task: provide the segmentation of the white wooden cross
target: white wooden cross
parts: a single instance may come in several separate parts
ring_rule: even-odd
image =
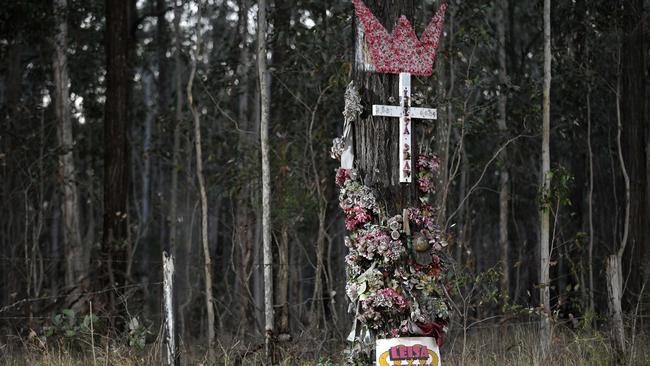
[[[400,73],[399,77],[400,101],[400,106],[373,105],[373,116],[394,117],[400,118],[400,148],[399,152],[400,166],[400,183],[411,183],[412,181],[412,133],[411,119],[424,119],[433,120],[437,119],[437,110],[428,108],[411,108],[411,73]]]

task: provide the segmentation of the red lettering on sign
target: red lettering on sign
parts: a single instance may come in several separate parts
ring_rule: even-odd
[[[398,345],[390,348],[389,353],[390,359],[393,361],[416,360],[428,360],[429,356],[429,351],[427,347],[422,345],[406,346],[402,345]]]

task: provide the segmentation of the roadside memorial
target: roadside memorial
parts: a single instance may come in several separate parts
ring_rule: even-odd
[[[407,16],[400,16],[390,34],[362,0],[352,0],[359,23],[356,62],[357,77],[349,85],[345,95],[344,124],[343,136],[334,140],[331,157],[341,160],[341,167],[337,170],[336,183],[340,190],[339,200],[348,233],[345,239],[347,272],[346,291],[355,320],[347,340],[351,342],[349,364],[369,363],[371,349],[375,349],[374,362],[379,366],[406,364],[434,366],[442,365],[438,347],[442,345],[449,318],[445,284],[446,264],[442,250],[447,246],[446,233],[437,223],[437,209],[434,203],[435,186],[441,169],[439,158],[431,154],[421,153],[414,138],[415,131],[414,120],[434,120],[438,117],[435,109],[413,106],[412,76],[431,76],[443,26],[447,4],[442,4],[419,39]],[[385,96],[394,90],[395,83],[399,92],[398,105],[394,105],[393,95],[389,96],[389,103],[381,102],[381,90]],[[394,130],[395,118],[399,118],[399,131]],[[399,6],[392,11],[401,12]]]

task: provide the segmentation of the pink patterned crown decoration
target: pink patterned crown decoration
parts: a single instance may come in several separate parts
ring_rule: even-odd
[[[444,18],[447,7],[446,2],[441,5],[419,40],[409,20],[404,16],[400,17],[391,35],[381,23],[361,0],[353,0],[356,13],[364,29],[366,42],[370,50],[370,55],[376,71],[380,73],[409,73],[420,76],[428,76],[432,75],[432,69],[444,24]]]

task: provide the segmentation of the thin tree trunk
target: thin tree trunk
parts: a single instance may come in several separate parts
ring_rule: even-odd
[[[588,280],[589,289],[588,293],[589,299],[589,308],[592,312],[594,309],[594,283],[593,262],[594,240],[593,211],[594,174],[593,167],[592,132],[591,94],[591,77],[587,82],[587,92],[586,96],[587,112],[587,126],[588,128],[587,135],[589,166],[589,182],[588,205],[589,236],[588,255]],[[587,63],[589,66],[589,61],[588,57],[589,53],[587,50]]]
[[[240,329],[244,332],[254,329],[254,315],[251,286],[251,278],[253,267],[254,226],[255,228],[254,216],[251,210],[251,184],[241,185],[236,195],[236,208],[235,229],[236,241],[239,249],[238,253],[239,264],[237,268],[237,274],[239,285],[239,299]],[[249,85],[250,55],[248,41],[248,22],[249,0],[240,0],[239,5],[239,23],[238,28],[241,39],[238,72],[239,81],[238,114],[239,129],[238,140],[238,151],[240,155],[240,175],[244,177],[250,175],[251,148],[255,141],[252,137],[253,133],[249,110]]]
[[[459,239],[456,245],[456,261],[461,269],[463,266],[463,252],[468,244],[467,237],[468,227],[469,223],[466,216],[466,205],[464,201],[467,189],[467,183],[469,172],[469,167],[466,149],[464,142],[461,141],[462,145],[461,150],[461,170],[459,183],[458,202],[458,229]],[[464,131],[461,131],[461,139],[463,139]]]
[[[549,203],[551,177],[550,176],[550,102],[551,80],[551,24],[550,20],[551,12],[551,0],[544,0],[544,77],[543,100],[543,130],[542,153],[542,165],[541,172],[543,201],[540,208],[540,276],[539,284],[540,288],[540,298],[542,306],[542,315],[540,331],[540,342],[542,351],[546,354],[550,345],[551,335],[550,318],[551,314],[550,305],[550,281],[549,277],[550,261],[550,201]]]
[[[327,330],[327,320],[325,317],[325,298],[324,293],[323,278],[327,278],[325,262],[325,254],[327,235],[326,220],[328,203],[320,176],[315,152],[313,146],[314,137],[313,131],[318,113],[321,99],[326,91],[321,92],[314,108],[312,109],[311,118],[307,133],[311,164],[318,203],[318,230],[316,238],[316,261],[315,280],[311,311],[312,315],[312,325],[319,329],[321,318],[323,321],[323,325]],[[328,281],[328,293],[332,293]]]
[[[320,208],[318,216],[318,230],[316,238],[316,262],[314,286],[312,297],[312,305],[310,310],[311,316],[311,325],[320,328],[321,320],[323,320],[323,324],[327,329],[327,326],[324,312],[323,277],[325,269],[324,256],[324,250],[326,237],[325,218],[325,208]],[[318,180],[316,184],[319,184]]]
[[[194,121],[194,132],[196,156],[196,172],[200,194],[201,212],[201,235],[204,260],[205,299],[206,303],[208,346],[208,354],[209,360],[214,360],[215,332],[215,321],[213,291],[212,269],[211,254],[208,238],[208,199],[205,182],[203,167],[202,147],[200,117],[200,113],[194,104],[192,91],[194,79],[197,69],[197,58],[200,58],[201,46],[200,41],[201,37],[200,26],[197,26],[197,53],[192,59],[192,64],[187,89],[188,105],[191,111]],[[200,18],[200,9],[199,11],[199,20]]]
[[[175,9],[173,25],[174,29],[174,78],[175,100],[175,112],[173,122],[173,136],[172,155],[171,178],[170,196],[168,221],[169,229],[169,239],[168,243],[163,243],[170,253],[178,262],[180,267],[188,262],[189,258],[185,255],[179,255],[178,240],[178,219],[179,173],[181,165],[181,137],[182,132],[181,127],[183,123],[183,103],[184,93],[182,85],[183,67],[183,63],[181,58],[183,34],[180,25],[180,19],[182,15],[182,3],[177,0],[173,0]],[[184,306],[180,303],[179,310],[179,331],[182,337],[184,336],[186,329]],[[182,271],[183,275],[178,277],[188,282],[187,271]],[[191,301],[190,296],[185,296],[185,301]]]
[[[182,13],[182,6],[178,4],[178,0],[174,0],[175,6],[174,20],[175,42],[175,52],[174,56],[175,68],[174,75],[176,99],[175,113],[173,135],[172,160],[172,167],[169,220],[169,239],[171,255],[177,257],[177,239],[178,181],[180,158],[181,125],[183,116],[183,100],[182,79],[183,67],[181,57],[182,38],[180,26],[180,20]]]
[[[273,346],[272,341],[274,334],[273,287],[273,262],[271,236],[270,183],[269,140],[268,142],[270,111],[270,76],[267,70],[267,0],[259,0],[258,5],[258,50],[257,55],[260,86],[261,117],[260,122],[260,143],[262,159],[262,226],[264,269],[264,292],[266,354],[267,364],[273,364],[272,350]]]
[[[510,183],[508,164],[508,152],[507,148],[501,152],[499,159],[500,178],[499,183],[499,233],[500,263],[502,272],[501,283],[501,292],[504,296],[509,297],[510,291],[510,269],[509,252],[510,248],[509,231]],[[507,85],[508,81],[506,57],[506,39],[505,24],[507,17],[508,5],[507,0],[499,0],[496,5],[497,15],[496,19],[498,38],[499,83],[501,88],[498,100],[498,127],[502,138],[507,136],[508,131],[507,124]]]
[[[436,205],[439,209],[438,222],[444,228],[447,220],[447,211],[446,209],[448,197],[449,173],[449,159],[450,119],[453,118],[453,107],[448,92],[451,88],[454,71],[452,67],[453,57],[451,57],[450,63],[446,64],[439,56],[445,53],[441,50],[447,46],[444,38],[441,38],[440,45],[440,50],[438,60],[435,65],[437,73],[438,98],[446,102],[445,108],[438,109],[438,119],[435,123],[435,152],[440,160],[440,168],[438,186],[436,189]],[[414,141],[412,146],[416,146]]]
[[[123,286],[126,280],[124,266],[127,255],[128,239],[127,217],[128,213],[127,205],[128,193],[128,140],[127,135],[130,73],[128,64],[130,39],[129,26],[130,1],[118,0],[106,0],[106,29],[107,38],[106,45],[107,67],[106,77],[107,81],[104,133],[105,154],[104,191],[104,220],[102,248],[107,267],[108,279],[109,286]],[[110,308],[114,311],[117,305],[115,291],[110,291]]]
[[[621,301],[623,289],[622,282],[621,263],[619,255],[611,255],[607,257],[606,265],[607,290],[609,314],[611,325],[611,334],[614,341],[614,348],[617,352],[617,357],[622,357],[625,351],[625,337]]]
[[[167,252],[163,252],[163,297],[165,338],[164,339],[166,359],[166,366],[180,366],[180,355],[178,351],[177,334],[175,311],[175,303],[174,280],[175,276],[174,257],[167,254]]]
[[[67,14],[68,10],[67,0],[55,0],[54,5],[54,12],[57,22],[57,29],[54,45],[55,50],[53,62],[53,70],[55,85],[55,93],[54,97],[57,126],[57,133],[59,144],[59,177],[62,194],[61,210],[62,214],[64,247],[65,251],[65,286],[69,289],[80,285],[82,280],[87,277],[89,265],[86,253],[87,249],[83,247],[79,214],[79,193],[77,185],[76,170],[74,158],[74,148],[73,129],[70,110],[69,83],[70,81],[67,62],[68,36]],[[71,293],[78,295],[80,291],[76,290]]]
[[[205,279],[205,301],[206,311],[208,318],[208,356],[210,360],[214,360],[214,342],[215,338],[214,325],[214,301],[212,293],[212,259],[210,253],[210,245],[208,242],[208,195],[205,188],[205,177],[203,173],[203,153],[201,143],[201,117],[193,101],[192,92],[192,87],[197,66],[196,63],[197,54],[192,60],[192,67],[187,85],[187,100],[194,119],[194,144],[196,151],[196,177],[199,183],[199,189],[201,200],[201,241],[203,248],[203,256],[204,264],[203,268]],[[201,39],[200,31],[196,39]],[[199,44],[196,49],[200,48]]]
[[[633,309],[639,299],[637,298],[643,285],[643,279],[650,271],[644,260],[650,253],[650,212],[646,212],[646,193],[648,181],[648,173],[646,169],[646,144],[645,140],[648,128],[647,112],[646,83],[645,11],[643,0],[620,0],[619,4],[622,11],[622,37],[620,87],[620,93],[623,155],[629,176],[632,201],[630,202],[629,249],[623,260],[623,273],[626,280],[624,291],[625,300],[623,305],[625,309]]]
[[[289,229],[288,225],[284,225],[281,230],[280,235],[278,249],[278,264],[279,270],[277,276],[276,304],[278,305],[279,311],[277,325],[277,331],[278,335],[288,339],[290,335],[289,306],[289,271],[290,267],[289,262]]]
[[[143,160],[142,183],[141,224],[141,229],[140,238],[148,239],[149,230],[151,207],[151,156],[153,133],[153,125],[157,115],[157,108],[155,100],[154,77],[153,72],[149,69],[145,69],[142,76],[144,100],[147,109],[145,117],[143,143]]]
[[[53,192],[51,201],[53,205],[50,227],[50,251],[49,255],[53,258],[53,262],[49,264],[52,268],[48,274],[50,281],[50,293],[52,297],[58,297],[59,293],[60,285],[58,276],[59,258],[64,258],[60,252],[60,238],[61,206],[57,204],[60,198],[59,194]]]
[[[622,270],[622,261],[628,242],[630,230],[631,200],[631,194],[630,179],[624,158],[621,138],[623,128],[621,110],[621,76],[619,68],[619,73],[616,92],[616,101],[617,123],[618,130],[617,135],[617,146],[619,162],[624,180],[625,194],[625,212],[623,234],[618,250],[615,255],[610,255],[607,259],[606,273],[607,279],[608,304],[611,326],[611,335],[618,358],[622,357],[625,351],[625,336],[623,319],[622,314],[622,298],[624,291]]]
[[[156,11],[158,14],[156,25],[156,33],[157,53],[156,58],[158,69],[157,88],[158,86],[158,112],[163,118],[167,117],[169,98],[169,89],[167,53],[169,48],[169,32],[168,23],[166,19],[166,7],[167,0],[155,0]]]

